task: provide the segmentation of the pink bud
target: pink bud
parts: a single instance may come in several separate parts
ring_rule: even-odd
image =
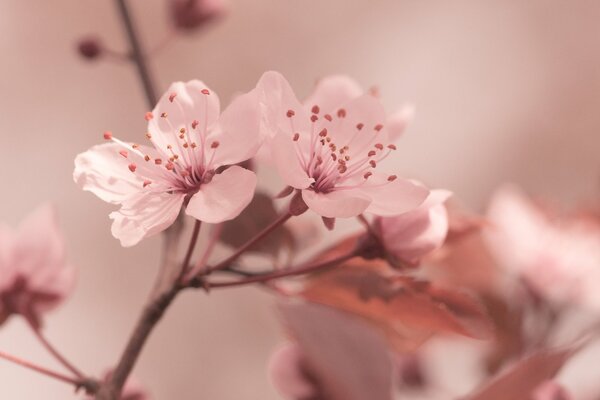
[[[79,54],[84,58],[90,60],[96,59],[101,56],[103,52],[103,48],[100,40],[94,37],[88,37],[80,40],[77,46]]]
[[[222,17],[227,11],[227,6],[225,0],[169,0],[169,6],[172,19],[175,27],[181,30],[190,31],[199,28],[215,19]]]

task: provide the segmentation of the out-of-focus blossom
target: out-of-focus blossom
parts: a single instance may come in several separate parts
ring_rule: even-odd
[[[12,230],[0,224],[0,323],[5,321],[11,314],[19,314],[23,316],[37,328],[42,323],[42,314],[56,307],[72,290],[75,278],[75,271],[66,261],[64,240],[57,224],[55,212],[52,206],[45,205],[38,208],[22,222],[17,230]]]
[[[440,247],[443,243],[448,232],[448,214],[444,203],[451,196],[451,192],[444,190],[432,190],[426,200],[420,206],[415,209],[396,216],[376,218],[374,225],[388,254],[403,263],[414,265],[418,264],[423,257]]]
[[[318,394],[318,389],[315,383],[307,373],[304,357],[300,348],[297,344],[289,343],[279,348],[270,358],[268,368],[268,374],[274,386],[285,399],[294,400],[302,400],[314,398]]]
[[[270,146],[273,160],[281,176],[287,185],[302,191],[302,198],[309,208],[321,216],[331,218],[356,216],[366,211],[381,216],[395,215],[412,210],[423,202],[429,193],[427,189],[392,174],[378,172],[377,165],[391,154],[397,147],[391,143],[385,123],[387,118],[381,103],[373,96],[368,94],[355,96],[355,87],[344,78],[335,77],[323,80],[304,106],[299,102],[285,78],[276,72],[266,72],[257,85],[265,102],[265,124],[271,137]]]
[[[201,82],[195,80],[185,83],[181,82],[173,83],[152,112],[145,115],[149,123],[147,137],[155,147],[127,143],[113,137],[109,131],[103,135],[110,143],[95,146],[75,159],[74,180],[85,190],[90,191],[107,202],[121,205],[120,210],[110,214],[113,235],[120,240],[123,246],[133,246],[144,238],[162,231],[171,225],[179,214],[181,207],[185,205],[187,214],[203,222],[218,223],[235,218],[251,202],[256,184],[255,173],[234,164],[250,159],[260,147],[258,101],[255,91],[237,97],[220,116],[219,98]]]
[[[181,30],[194,30],[201,27],[214,20],[220,18],[225,15],[228,9],[226,0],[168,0],[169,10],[175,27]]]
[[[539,385],[532,394],[532,400],[572,400],[572,397],[561,385],[554,381],[547,381]]]
[[[600,227],[597,222],[591,219],[577,217],[551,218],[516,188],[507,186],[501,189],[494,195],[488,210],[488,218],[492,224],[487,240],[491,250],[500,264],[523,277],[533,290],[550,300],[600,308]]]

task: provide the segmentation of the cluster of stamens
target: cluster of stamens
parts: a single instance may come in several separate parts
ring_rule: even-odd
[[[122,157],[129,159],[130,153],[134,153],[142,158],[146,163],[139,164],[132,162],[127,165],[130,172],[138,175],[143,179],[142,187],[154,186],[156,190],[174,192],[188,192],[197,190],[202,183],[210,182],[214,175],[213,158],[220,144],[217,140],[206,144],[207,130],[206,123],[201,126],[200,121],[195,119],[181,127],[172,126],[167,112],[162,112],[158,117],[165,121],[169,126],[171,132],[164,134],[179,138],[179,140],[171,144],[167,144],[164,149],[157,148],[165,157],[152,158],[150,155],[141,153],[139,144],[124,142],[114,137],[110,131],[104,132],[104,139],[117,143],[122,149],[118,151]],[[183,115],[183,108],[177,101],[177,93],[171,93],[168,98],[169,102],[176,104]],[[155,116],[152,112],[148,112],[144,115],[147,122],[151,121]],[[206,88],[200,92],[207,96],[211,94]],[[148,132],[145,136],[148,140],[152,141],[152,134]],[[205,101],[205,116],[207,113],[207,106]],[[156,141],[152,145],[157,146]],[[208,148],[212,151],[204,151]]]
[[[344,126],[347,115],[347,110],[343,108],[338,109],[334,116],[327,114],[322,115],[324,122],[319,126],[320,130],[316,133],[316,124],[320,119],[320,108],[317,104],[311,108],[310,122],[311,126],[309,151],[308,158],[299,143],[302,134],[294,130],[294,120],[296,112],[290,109],[285,113],[289,119],[292,132],[292,139],[295,143],[297,155],[306,173],[315,180],[312,187],[315,191],[326,192],[330,190],[335,186],[339,189],[341,183],[361,175],[365,183],[373,174],[372,170],[397,147],[392,143],[385,146],[377,141],[383,128],[383,124],[376,124],[370,131],[363,122],[358,123],[352,128]],[[354,134],[344,143],[335,143],[330,131],[335,132],[335,129],[355,129]],[[372,135],[371,139],[354,151],[355,142],[360,135]],[[390,182],[396,179],[396,175],[391,175],[386,179]]]

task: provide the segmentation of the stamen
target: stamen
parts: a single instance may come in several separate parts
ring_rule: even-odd
[[[368,152],[367,156],[370,157],[371,157],[376,155],[376,151],[374,150],[372,150]]]
[[[346,110],[342,108],[337,111],[337,116],[340,118],[345,118],[346,116]]]
[[[160,116],[162,118],[167,118],[168,116],[169,115],[165,112],[162,112]]]
[[[312,113],[317,114],[320,112],[320,109],[318,105],[314,105],[311,110]]]
[[[389,144],[387,147],[391,150],[397,150],[397,147],[393,144]]]
[[[299,133],[295,133],[293,137],[293,141],[298,141],[300,136]]]
[[[391,182],[397,179],[397,176],[395,175],[391,175],[386,179]]]
[[[137,168],[136,164],[134,163],[132,163],[128,165],[128,167],[131,172],[135,172]]]
[[[324,128],[319,132],[319,136],[324,137],[328,136],[327,135],[327,131],[328,132],[326,128]]]
[[[129,157],[128,156],[128,152],[125,150],[121,150],[120,149],[119,154],[125,158]]]
[[[110,131],[105,131],[103,134],[104,139],[107,140],[111,140],[112,138],[112,132]]]
[[[379,150],[383,150],[384,146],[380,143],[378,143],[374,145],[375,148]]]
[[[192,124],[191,125],[193,129],[196,129],[197,125],[198,127],[199,121],[197,120],[193,120]]]
[[[144,188],[152,183],[150,180],[146,180],[143,182],[143,186]]]
[[[156,165],[161,165],[162,163],[162,159],[158,158],[154,160],[154,161]]]
[[[144,117],[146,121],[150,121],[154,117],[152,113],[153,112],[146,112]]]
[[[313,114],[310,118],[310,119],[312,122],[316,122],[318,120],[318,116]]]
[[[332,116],[329,114],[325,114],[324,117],[327,121],[331,122],[332,120]]]
[[[369,163],[372,168],[376,168],[376,164],[375,160],[370,160]]]
[[[286,114],[287,117],[290,118],[294,116],[295,114],[295,112],[293,110],[289,109]]]
[[[174,164],[172,162],[168,162],[165,166],[167,170],[171,171],[172,170],[174,169]]]
[[[221,144],[217,141],[213,141],[211,144],[211,148],[214,149],[215,149],[220,146],[218,145]]]
[[[176,93],[173,93],[169,95],[169,101],[172,103],[177,95]]]
[[[152,136],[148,131],[145,135],[147,139],[151,139],[152,137]]]
[[[383,125],[382,124],[378,124],[374,127],[375,131],[379,132],[383,127]]]
[[[362,130],[364,126],[364,124],[362,123],[358,123],[356,126],[356,127],[358,130]]]
[[[363,176],[365,180],[369,178],[371,175],[372,177],[372,172],[366,172]]]
[[[146,155],[144,157],[145,161],[149,161],[151,159],[150,156]]]
[[[201,93],[205,95],[210,95],[210,91],[207,89],[203,89],[202,88]]]
[[[136,144],[134,143],[130,146],[134,149],[138,149],[139,148],[139,144]]]

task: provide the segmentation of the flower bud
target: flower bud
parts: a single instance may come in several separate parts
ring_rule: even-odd
[[[84,58],[89,60],[93,60],[101,56],[103,52],[103,48],[100,40],[94,37],[88,37],[80,40],[77,46],[79,54]]]

